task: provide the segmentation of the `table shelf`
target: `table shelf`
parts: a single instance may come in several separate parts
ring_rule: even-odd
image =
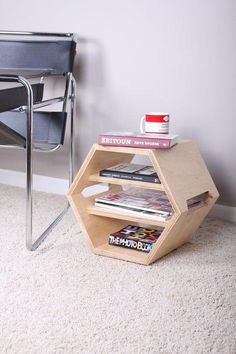
[[[191,238],[216,201],[219,195],[197,146],[191,140],[180,141],[170,149],[146,149],[122,147],[105,147],[97,144],[93,145],[71,186],[67,195],[71,206],[92,251],[96,254],[148,265],[185,243]],[[140,188],[151,189],[165,192],[174,210],[174,214],[166,221],[161,221],[149,216],[130,215],[126,212],[100,207],[94,205],[95,196],[85,197],[82,192],[88,187],[99,185],[101,183],[107,183],[110,192],[120,190],[124,187],[130,186]],[[128,225],[149,226],[160,228],[162,232],[149,253],[129,249],[108,244],[109,234],[119,230]],[[120,163],[131,163],[136,155],[144,155],[148,157],[162,183],[151,183],[99,176],[99,171]],[[188,208],[188,201],[192,198],[203,194],[207,195],[207,199],[196,207]]]

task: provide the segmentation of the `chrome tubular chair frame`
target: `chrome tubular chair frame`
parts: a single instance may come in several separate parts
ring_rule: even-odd
[[[26,248],[30,251],[35,251],[45,239],[52,229],[55,227],[65,214],[69,208],[68,202],[61,212],[56,218],[34,242],[33,239],[33,225],[32,221],[33,217],[33,195],[32,191],[33,187],[33,167],[32,150],[37,151],[44,152],[44,149],[40,147],[35,147],[33,143],[33,117],[34,111],[49,104],[63,101],[63,106],[62,110],[65,112],[70,110],[70,130],[69,135],[70,139],[69,158],[69,183],[72,183],[74,175],[74,137],[73,130],[74,126],[75,108],[76,87],[76,83],[72,73],[70,72],[66,74],[66,80],[65,93],[64,97],[59,97],[52,99],[43,101],[38,104],[33,105],[33,91],[28,78],[17,75],[7,75],[9,74],[0,75],[0,82],[15,82],[21,84],[27,90],[27,104],[17,109],[24,112],[27,118],[26,139],[26,144],[25,148],[26,152],[26,233],[25,231],[26,239]],[[0,31],[0,34],[11,34],[18,35],[22,34],[26,35],[59,36],[63,36],[72,37],[73,34],[58,34],[46,33],[24,32],[14,32]],[[59,148],[60,144],[51,148],[46,151],[53,151]],[[18,146],[6,145],[0,145],[2,147],[16,147]],[[68,110],[68,101],[70,101],[70,106]]]

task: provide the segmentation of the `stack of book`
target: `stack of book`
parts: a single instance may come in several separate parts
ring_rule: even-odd
[[[112,166],[100,171],[98,175],[105,177],[117,178],[122,179],[140,181],[154,183],[160,183],[160,181],[156,172],[153,166],[137,164],[127,163],[121,163],[116,165]]]
[[[98,144],[106,146],[110,146],[133,147],[139,148],[158,149],[168,149],[175,145],[178,141],[178,135],[170,134],[149,134],[145,133],[145,134],[129,132],[109,132],[98,135]]]
[[[116,211],[129,214],[154,218],[158,221],[166,221],[173,213],[173,209],[165,193],[161,191],[144,189],[142,188],[129,188],[126,190],[113,193],[108,193],[104,195],[95,198],[95,206],[106,208],[110,209],[111,212]]]
[[[109,235],[109,244],[112,245],[136,250],[144,252],[150,252],[154,244],[160,235],[161,234],[161,230],[151,228],[141,227],[132,225],[128,225],[120,230]]]

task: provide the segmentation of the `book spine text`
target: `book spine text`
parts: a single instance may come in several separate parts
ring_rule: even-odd
[[[148,148],[154,148],[152,149],[159,148],[167,149],[170,148],[170,144],[169,140],[165,139],[143,138],[133,137],[128,137],[103,135],[99,135],[98,140],[98,144],[102,145],[111,146],[122,146],[127,147]]]
[[[100,176],[106,177],[123,179],[139,181],[154,183],[160,183],[160,181],[158,177],[150,176],[146,176],[135,174],[129,174],[116,172],[104,170],[105,171],[100,171]]]
[[[110,235],[109,238],[109,244],[111,245],[133,249],[144,252],[150,252],[152,248],[152,244],[150,243],[138,240],[133,240],[123,237],[116,236]]]

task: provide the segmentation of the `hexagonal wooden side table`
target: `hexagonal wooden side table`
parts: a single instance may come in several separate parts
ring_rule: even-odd
[[[212,207],[219,195],[206,166],[195,143],[190,140],[181,141],[170,149],[148,149],[117,147],[106,147],[99,145],[93,145],[68,192],[68,200],[93,252],[97,254],[148,265],[180,246],[191,238]],[[163,222],[148,218],[125,214],[121,212],[94,206],[95,197],[99,194],[86,197],[82,193],[85,188],[106,182],[110,191],[118,191],[125,185],[141,188],[145,188],[164,191],[168,197],[174,210],[172,217],[167,221]],[[140,251],[113,246],[108,244],[109,234],[118,230],[128,224],[157,226],[161,227],[163,231],[150,252],[146,253]],[[108,167],[124,162],[130,163],[135,155],[143,155],[149,158],[160,179],[160,184],[104,177],[99,176],[99,171]],[[188,208],[188,200],[199,195],[205,195],[204,201],[194,207]]]

